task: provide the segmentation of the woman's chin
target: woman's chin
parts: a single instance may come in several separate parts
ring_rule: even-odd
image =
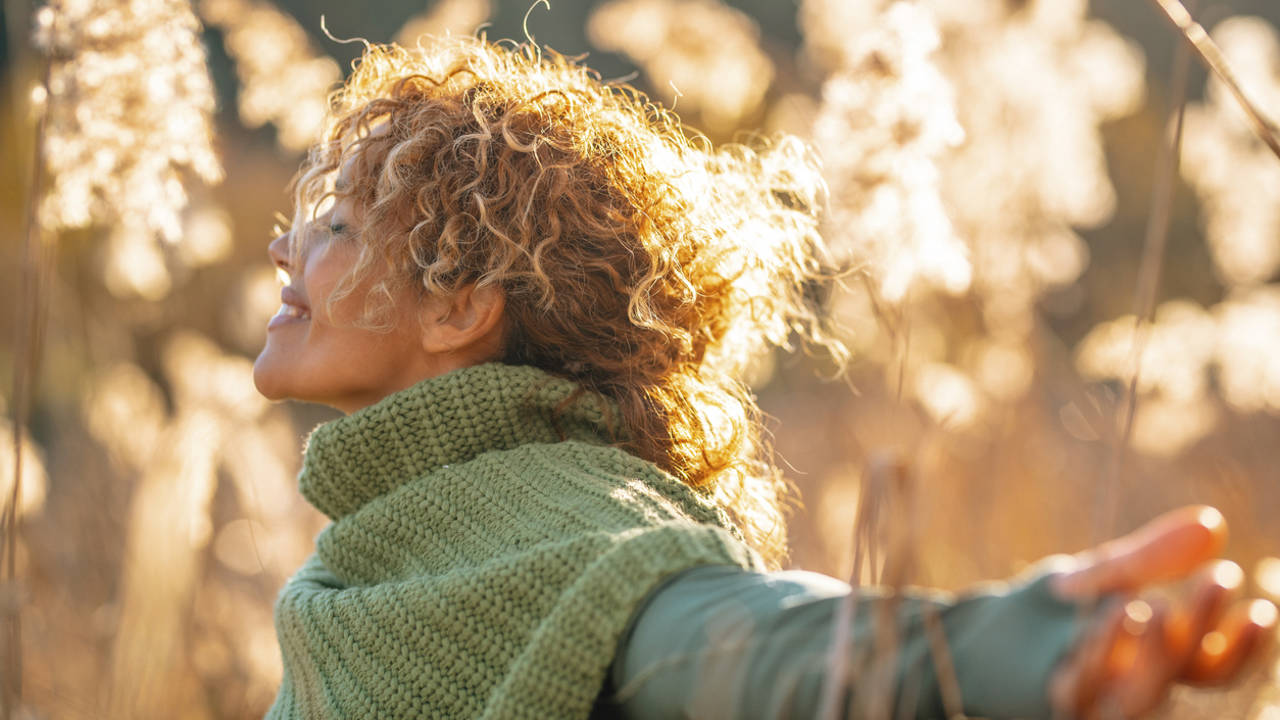
[[[287,375],[271,355],[269,347],[256,358],[253,367],[253,381],[258,392],[269,400],[276,401],[287,399],[291,397],[287,382]]]

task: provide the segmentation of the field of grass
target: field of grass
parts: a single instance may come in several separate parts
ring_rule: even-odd
[[[1250,592],[1280,600],[1280,173],[1273,118],[1280,117],[1280,30],[1226,1],[1206,8],[1202,18],[1221,53],[1180,43],[1171,0],[1127,0],[1164,41],[1143,43],[1093,15],[1084,0],[802,0],[787,38],[760,21],[766,4],[715,0],[610,0],[528,8],[532,33],[544,22],[577,28],[603,63],[636,68],[631,81],[718,145],[750,132],[799,134],[822,156],[830,196],[823,234],[836,255],[857,270],[821,292],[854,358],[836,377],[823,358],[766,350],[751,369],[782,468],[798,489],[791,523],[792,565],[847,578],[855,553],[854,525],[878,467],[901,467],[913,501],[894,521],[911,532],[912,582],[950,588],[1009,575],[1048,553],[1077,551],[1179,505],[1204,502],[1222,509],[1233,531],[1227,554],[1247,571]],[[335,414],[321,407],[269,403],[255,393],[249,373],[280,292],[265,250],[275,217],[289,211],[286,187],[323,115],[325,92],[342,78],[338,43],[317,40],[321,9],[307,16],[263,0],[105,0],[10,11],[0,130],[0,307],[0,367],[13,381],[0,386],[0,485],[7,499],[0,567],[0,702],[13,718],[260,718],[281,680],[271,612],[275,593],[308,553],[324,519],[298,496],[294,483],[305,433]],[[1272,657],[1234,689],[1177,692],[1162,717],[1280,719],[1280,667]],[[440,0],[407,20],[398,38],[517,22],[526,9],[464,0]],[[1231,70],[1234,87],[1206,70],[1201,55]]]

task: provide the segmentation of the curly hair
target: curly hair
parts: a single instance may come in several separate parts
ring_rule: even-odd
[[[528,46],[507,46],[473,38],[437,38],[415,47],[369,46],[344,86],[333,94],[325,130],[295,179],[295,227],[314,219],[327,198],[349,194],[362,209],[359,258],[332,299],[370,281],[366,320],[374,326],[396,289],[412,286],[444,297],[469,284],[500,287],[507,301],[503,362],[536,366],[617,401],[624,427],[618,442],[714,500],[768,562],[777,566],[786,554],[783,503],[789,488],[773,463],[757,403],[740,378],[752,358],[799,337],[842,353],[839,343],[825,331],[813,284],[830,277],[830,262],[818,231],[818,215],[826,194],[817,161],[806,145],[788,137],[712,149],[701,137],[688,138],[677,118],[629,87],[609,85],[573,60]],[[337,170],[347,166],[350,186],[335,189]]]

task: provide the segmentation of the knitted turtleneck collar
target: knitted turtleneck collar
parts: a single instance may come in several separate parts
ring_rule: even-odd
[[[616,405],[601,396],[582,392],[578,385],[531,367],[489,363],[459,370],[425,380],[354,413],[316,428],[309,438],[299,482],[301,492],[312,504],[336,521],[406,481],[445,466],[466,462],[485,452],[511,449],[527,443],[549,443],[569,439],[604,445],[614,441],[621,421]]]
[[[608,444],[609,428],[619,426],[614,406],[566,381],[528,367],[482,365],[431,379],[352,415],[320,427],[312,434],[300,480],[306,497],[335,520],[316,539],[316,553],[281,591],[275,615],[283,662],[282,686],[268,717],[272,720],[337,720],[392,717],[477,718],[484,720],[587,720],[632,612],[665,577],[697,565],[720,564],[760,567],[759,558],[734,535],[723,512],[686,485],[650,463]]]

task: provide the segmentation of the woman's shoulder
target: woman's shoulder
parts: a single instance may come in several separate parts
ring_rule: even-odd
[[[573,440],[552,443],[529,443],[514,448],[483,453],[464,465],[441,469],[444,474],[454,473],[458,483],[474,485],[476,491],[518,506],[550,506],[579,513],[595,513],[626,524],[650,525],[675,521],[730,527],[728,519],[709,497],[695,490],[655,465],[618,446]]]
[[[706,498],[654,465],[616,447],[573,440],[554,443],[533,443],[482,453],[464,462],[443,465],[403,483],[329,526],[317,541],[321,554],[331,561],[341,554],[362,561],[371,555],[394,560],[395,576],[443,572],[542,547],[584,545],[605,549],[649,535],[654,542],[662,538],[701,537],[709,532],[731,545],[743,545],[740,555],[750,555],[725,514]]]

